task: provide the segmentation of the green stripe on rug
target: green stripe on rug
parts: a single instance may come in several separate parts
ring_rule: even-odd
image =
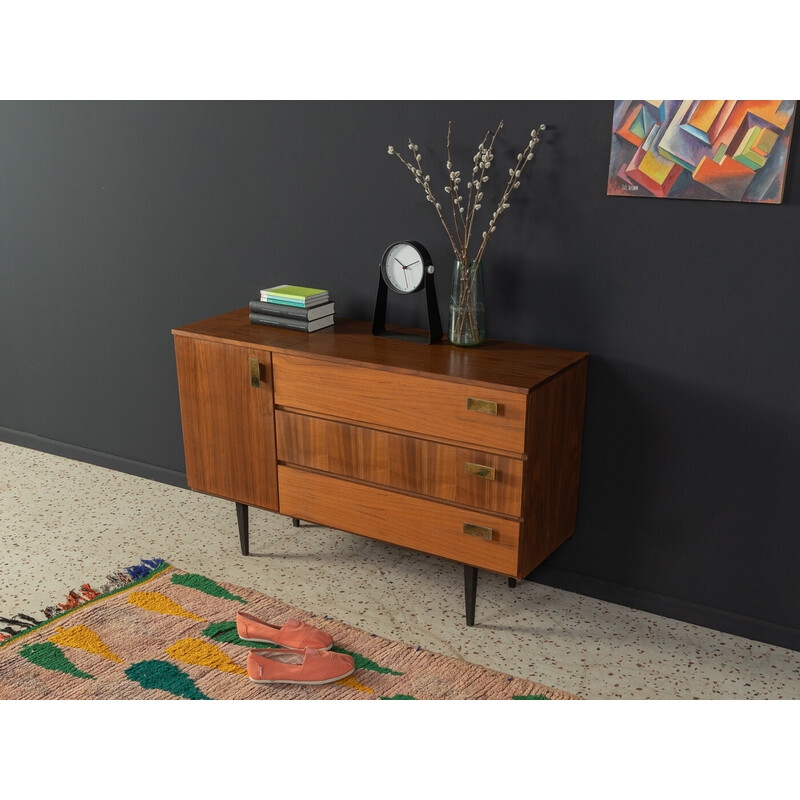
[[[205,593],[211,596],[237,601],[243,604],[248,602],[240,597],[229,592],[221,586],[212,580],[204,576],[193,573],[187,573],[183,574],[176,574],[171,577],[171,583],[189,587]]]
[[[550,698],[540,694],[535,694],[533,695],[518,695],[512,696],[512,700],[550,700]]]
[[[215,641],[228,643],[250,648],[256,648],[260,649],[273,648],[278,646],[268,644],[251,642],[242,639],[238,636],[236,622],[234,621],[223,621],[211,624],[201,631],[201,634],[215,640]]]
[[[59,647],[50,642],[43,642],[30,645],[23,644],[18,654],[32,663],[45,669],[60,672],[80,678],[95,680],[93,676],[78,669],[64,654]]]
[[[198,689],[193,680],[177,666],[162,660],[147,660],[133,664],[124,671],[129,679],[139,684],[146,689],[158,689],[179,697],[195,700],[207,700],[211,699]]]

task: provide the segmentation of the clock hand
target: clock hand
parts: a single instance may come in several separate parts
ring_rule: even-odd
[[[419,263],[419,260],[417,260],[408,265],[403,268],[407,268],[417,263]]]
[[[404,270],[407,269],[407,266],[403,264],[399,260],[396,256],[395,259],[401,266]]]

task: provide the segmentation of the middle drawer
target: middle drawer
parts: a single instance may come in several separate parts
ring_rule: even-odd
[[[521,504],[523,465],[522,460],[471,449],[446,445],[416,438],[287,411],[279,410],[275,412],[277,455],[279,461],[378,484],[403,491],[411,492],[515,517],[521,516]]]

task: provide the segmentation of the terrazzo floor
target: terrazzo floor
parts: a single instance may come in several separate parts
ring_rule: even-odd
[[[526,581],[511,590],[503,577],[480,571],[475,627],[464,625],[463,568],[458,564],[309,523],[295,529],[286,516],[250,509],[250,557],[240,555],[233,503],[116,471],[0,442],[0,617],[39,611],[87,582],[100,586],[109,572],[157,556],[180,568],[249,587],[310,611],[324,613],[384,637],[397,639],[593,699],[800,699],[800,653],[737,637]]]

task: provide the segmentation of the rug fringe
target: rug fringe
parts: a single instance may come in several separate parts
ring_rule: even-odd
[[[106,576],[107,582],[100,588],[96,590],[87,583],[81,585],[80,590],[71,590],[68,594],[65,602],[48,606],[40,612],[46,618],[41,620],[29,615],[20,613],[8,618],[0,616],[0,623],[5,625],[0,631],[0,643],[4,642],[25,630],[33,628],[54,617],[131,583],[146,576],[165,563],[163,559],[141,559],[140,563],[123,569],[119,571]]]

